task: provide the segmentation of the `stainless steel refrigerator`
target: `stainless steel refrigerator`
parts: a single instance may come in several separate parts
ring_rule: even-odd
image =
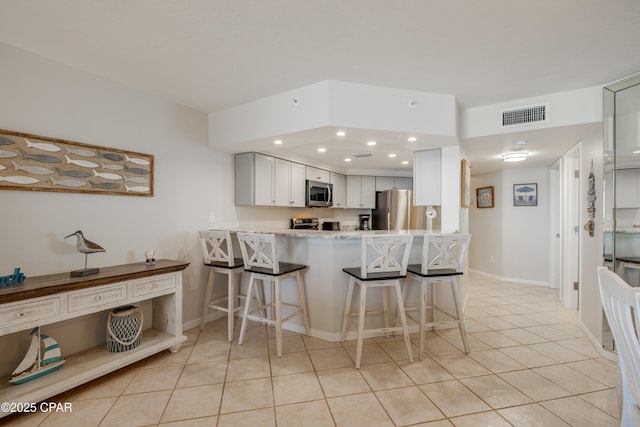
[[[376,193],[376,208],[372,213],[372,225],[374,230],[392,230],[415,229],[426,229],[426,206],[414,206],[412,190],[391,189],[382,191]]]

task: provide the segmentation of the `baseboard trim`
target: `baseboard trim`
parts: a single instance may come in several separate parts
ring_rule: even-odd
[[[533,281],[529,280],[502,277],[488,273],[473,269],[469,269],[469,272],[480,276],[507,283],[511,283],[529,285],[537,286],[550,287],[548,282]]]
[[[578,324],[580,328],[586,336],[591,342],[599,353],[600,353],[602,357],[612,361],[617,362],[618,358],[616,353],[609,351],[604,348],[601,343],[591,332],[582,321],[579,321]]]

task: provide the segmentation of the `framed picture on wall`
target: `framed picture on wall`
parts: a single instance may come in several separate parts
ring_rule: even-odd
[[[526,184],[514,184],[513,189],[514,206],[537,206],[537,183],[530,183]]]
[[[477,199],[476,198],[477,208],[494,208],[494,186],[489,186],[487,187],[476,188],[476,193]]]
[[[470,188],[470,165],[467,159],[462,159],[461,172],[462,173],[461,180],[461,207],[465,208],[469,207],[471,203]]]

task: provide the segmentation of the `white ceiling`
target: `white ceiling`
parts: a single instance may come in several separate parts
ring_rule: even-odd
[[[404,1],[372,0],[109,0],[3,0],[0,4],[0,41],[207,113],[324,80],[336,80],[454,95],[461,109],[609,83],[640,71],[640,0],[539,0],[535,1],[493,0]],[[591,128],[569,129],[557,134],[541,131],[525,134],[530,152],[545,153],[525,162],[527,167],[547,165],[588,132],[599,131]],[[476,173],[503,167],[497,156],[523,135],[505,135],[483,139],[482,144],[463,142]],[[396,147],[395,138],[378,149],[389,151]],[[495,160],[484,163],[483,156]],[[309,153],[317,147],[309,144]],[[405,157],[412,147],[405,147]]]

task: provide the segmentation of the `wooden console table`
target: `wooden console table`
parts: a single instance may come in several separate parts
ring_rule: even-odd
[[[31,329],[36,326],[42,326],[152,299],[153,309],[152,327],[143,331],[140,346],[130,351],[119,353],[109,353],[104,346],[68,356],[63,353],[66,363],[57,371],[21,385],[10,385],[7,378],[0,378],[0,402],[39,402],[164,350],[176,352],[187,338],[182,333],[182,272],[190,263],[168,260],[158,260],[155,265],[147,266],[144,262],[101,268],[98,274],[85,277],[70,277],[69,273],[29,277],[23,283],[0,288],[0,336]],[[0,411],[0,418],[9,414]]]

